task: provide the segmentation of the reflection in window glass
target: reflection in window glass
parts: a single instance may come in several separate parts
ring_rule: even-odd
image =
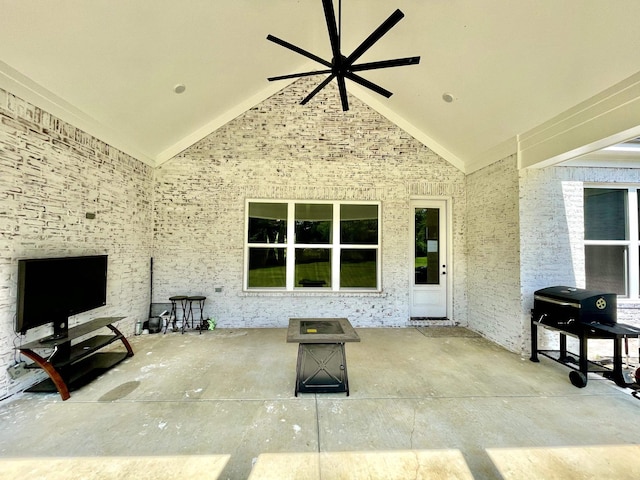
[[[416,208],[414,213],[415,217],[415,241],[414,264],[415,271],[414,282],[417,285],[435,285],[440,283],[439,266],[440,262],[439,257],[439,234],[440,226],[439,209],[435,208]]]
[[[327,248],[297,248],[295,251],[295,287],[331,287],[331,250]]]
[[[342,249],[340,263],[340,288],[375,288],[377,284],[377,251],[374,249]]]
[[[624,296],[628,296],[627,285],[627,247],[622,245],[585,245],[586,288],[592,290],[597,290],[609,293],[614,293]]]
[[[628,192],[624,189],[614,189],[584,188],[584,216],[585,240],[624,240],[628,239],[627,217],[627,198]]]
[[[333,206],[330,204],[295,204],[295,242],[299,244],[327,244],[331,243],[333,212]]]
[[[343,244],[357,244],[374,245],[378,243],[378,210],[377,205],[367,205],[343,204],[340,208],[340,242]]]
[[[244,289],[285,289],[291,291],[311,288],[338,291],[342,289],[380,290],[380,235],[381,223],[379,202],[349,202],[310,200],[304,201],[248,200],[244,249],[245,253],[246,270],[244,274]]]
[[[286,234],[287,228],[286,224],[287,216],[287,204],[283,203],[249,203],[249,218],[248,235],[249,243],[286,243]]]
[[[270,288],[282,288],[286,287],[286,248],[266,248],[252,247],[249,250],[248,287],[253,288],[259,287]]]

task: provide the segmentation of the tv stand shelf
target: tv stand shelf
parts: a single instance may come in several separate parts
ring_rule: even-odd
[[[67,400],[70,396],[69,392],[91,381],[128,357],[133,356],[133,351],[125,336],[112,324],[126,317],[107,317],[98,318],[69,329],[67,337],[61,338],[33,341],[19,347],[20,352],[25,356],[33,360],[36,366],[43,369],[50,377],[26,390],[33,392],[53,392],[58,391],[63,400]],[[97,352],[101,349],[118,340],[122,342],[127,351]],[[72,345],[73,340],[92,333],[105,327],[109,328],[113,335],[95,335]],[[52,353],[45,358],[33,350],[54,349]]]

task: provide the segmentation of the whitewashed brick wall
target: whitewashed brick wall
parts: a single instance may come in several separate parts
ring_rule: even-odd
[[[518,174],[515,155],[495,163],[471,174],[467,178],[467,246],[468,268],[467,281],[468,315],[469,326],[483,335],[513,351],[520,352],[522,348],[522,327],[520,315],[520,238],[518,205],[519,195]]]
[[[584,237],[583,190],[585,182],[635,184],[640,183],[640,169],[566,167],[524,170],[520,171],[521,264],[522,274],[522,311],[523,321],[529,321],[530,310],[533,306],[533,295],[536,290],[550,286],[561,285],[585,288],[584,254],[583,241]],[[640,326],[640,304],[619,301],[617,321]],[[529,352],[530,332],[526,328],[523,337],[525,341],[525,350]],[[541,339],[541,346],[550,341],[555,342],[557,335],[548,335]],[[610,349],[611,342],[606,342],[605,348]]]
[[[341,111],[336,88],[327,88],[302,108],[298,103],[316,84],[304,79],[256,106],[155,170],[154,302],[166,302],[170,295],[206,295],[205,315],[215,317],[221,327],[284,327],[293,316],[346,316],[357,326],[405,326],[409,321],[410,215],[409,202],[412,197],[450,197],[453,202],[454,305],[452,318],[466,325],[465,275],[466,271],[464,228],[466,203],[464,174],[390,122],[354,98],[350,98],[350,112]],[[247,198],[261,199],[338,200],[378,200],[382,202],[382,289],[382,294],[296,293],[251,293],[242,291],[245,202]],[[222,292],[214,293],[215,286],[222,286]]]
[[[29,378],[14,383],[4,372],[13,359],[17,262],[18,258],[109,253],[108,306],[72,319],[72,325],[96,316],[127,315],[123,330],[131,335],[135,321],[146,319],[149,303],[149,259],[154,256],[154,302],[165,303],[171,294],[207,295],[205,315],[217,318],[221,327],[284,327],[291,316],[348,316],[356,326],[406,326],[409,318],[410,202],[412,198],[449,198],[453,208],[453,321],[467,325],[514,352],[529,352],[529,315],[534,290],[555,284],[584,285],[582,190],[584,182],[640,183],[639,169],[553,168],[519,171],[512,156],[467,176],[353,97],[350,112],[342,112],[335,87],[327,88],[303,108],[297,104],[315,85],[305,78],[250,110],[155,170],[5,91],[0,90],[0,399],[20,389]],[[314,200],[373,200],[382,202],[382,293],[256,293],[242,291],[245,202],[246,198]],[[638,304],[622,304],[618,320],[640,325]],[[86,212],[96,213],[95,220],[85,219]]]
[[[128,316],[120,326],[126,334],[132,334],[135,320],[147,318],[149,305],[149,267],[152,239],[152,168],[5,91],[0,89],[0,399],[23,388],[26,383],[33,382],[32,373],[16,381],[11,381],[5,370],[14,360],[14,344],[19,345],[20,340],[14,335],[14,318],[16,309],[17,261],[22,258],[99,254],[109,254],[107,306],[71,318],[71,325],[99,316]],[[92,220],[85,218],[87,211],[97,216]],[[44,335],[45,328],[35,334]]]

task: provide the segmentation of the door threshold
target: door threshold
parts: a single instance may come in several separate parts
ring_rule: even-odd
[[[411,317],[409,321],[409,326],[418,327],[454,327],[458,325],[458,324],[447,317]]]

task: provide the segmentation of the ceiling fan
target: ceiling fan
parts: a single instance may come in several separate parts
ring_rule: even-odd
[[[288,79],[323,74],[329,74],[327,78],[323,81],[301,101],[302,105],[306,104],[319,92],[335,78],[338,85],[343,112],[349,110],[345,81],[345,78],[355,82],[387,98],[391,96],[391,92],[354,73],[369,70],[419,64],[420,56],[372,62],[358,64],[354,63],[405,16],[399,9],[393,13],[375,30],[347,57],[342,54],[340,43],[341,32],[339,31],[332,0],[322,0],[329,36],[333,57],[331,61],[325,60],[303,49],[272,35],[267,35],[267,40],[271,41],[317,62],[323,65],[328,69],[277,76],[268,78],[269,81]],[[339,0],[339,14],[341,17],[341,0]]]

